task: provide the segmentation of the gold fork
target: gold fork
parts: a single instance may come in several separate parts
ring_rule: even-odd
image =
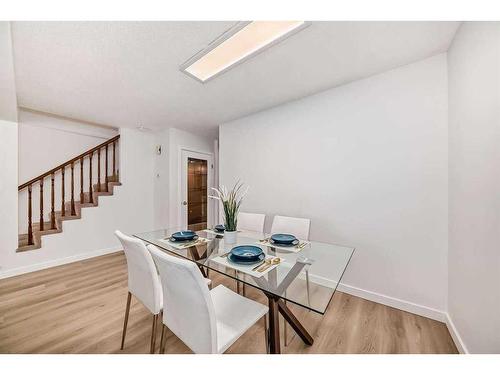
[[[279,257],[275,257],[267,263],[258,269],[256,271],[261,273],[265,271],[269,268],[274,265],[278,265],[279,264],[281,260]]]
[[[256,271],[259,268],[265,264],[266,264],[271,261],[270,259],[266,259],[264,260],[258,264],[253,268],[252,267],[252,271]]]

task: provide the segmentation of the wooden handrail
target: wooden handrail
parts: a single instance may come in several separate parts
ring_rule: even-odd
[[[61,169],[66,167],[88,155],[93,153],[101,148],[113,143],[119,139],[120,135],[114,137],[77,156],[66,162],[44,173],[43,174],[24,183],[18,187],[18,191],[19,191],[44,178],[56,172]]]

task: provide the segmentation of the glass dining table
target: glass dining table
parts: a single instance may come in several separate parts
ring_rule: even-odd
[[[272,244],[269,240],[270,234],[242,231],[238,232],[236,243],[229,244],[224,242],[224,234],[207,229],[196,232],[199,238],[191,242],[181,244],[170,242],[170,236],[181,229],[180,227],[135,234],[134,236],[167,252],[195,262],[206,278],[208,270],[216,272],[235,280],[240,284],[260,289],[268,299],[269,310],[267,339],[270,353],[280,353],[279,315],[280,313],[306,345],[313,345],[314,339],[290,309],[286,302],[294,304],[314,312],[323,315],[327,309],[355,250],[350,247],[312,241],[304,241],[295,246],[287,248]],[[244,269],[228,260],[228,255],[232,248],[241,245],[255,245],[262,249],[267,259],[279,258],[279,263],[265,268],[266,259],[255,266]]]

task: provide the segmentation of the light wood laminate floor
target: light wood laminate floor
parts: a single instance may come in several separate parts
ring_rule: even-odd
[[[112,254],[6,279],[0,280],[0,353],[148,353],[152,319],[150,314],[137,300],[133,299],[124,351],[119,350],[127,292],[127,275],[126,262],[123,252]],[[288,346],[282,346],[282,353],[458,353],[445,324],[342,293],[337,291],[326,314],[322,316],[294,306],[293,310],[314,336],[315,342],[313,346],[307,346],[297,337],[292,337]],[[230,347],[227,353],[266,353],[262,319]],[[165,353],[190,353],[189,349],[168,330]],[[234,282],[212,272],[210,276],[216,284],[221,283],[234,289]],[[266,299],[260,291],[247,287],[247,296],[265,303]]]

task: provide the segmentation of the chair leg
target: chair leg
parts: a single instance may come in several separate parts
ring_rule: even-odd
[[[151,337],[150,354],[154,354],[156,341],[156,330],[158,318],[159,314],[154,314],[153,317],[152,332]]]
[[[284,346],[286,347],[288,344],[287,339],[288,335],[288,331],[287,324],[286,320],[283,317],[283,323],[284,331],[283,330],[284,337]],[[286,292],[285,290],[284,296],[286,299]],[[286,304],[286,300],[284,300],[285,305]]]
[[[129,313],[130,309],[131,297],[132,296],[130,292],[128,292],[127,299],[125,314],[124,321],[123,330],[122,334],[121,347],[120,349],[123,350],[126,333],[127,326],[128,322]]]
[[[167,335],[165,335],[165,323],[164,325],[162,320],[161,327],[161,331],[160,348],[160,354],[164,354],[165,352],[165,346],[167,339]]]
[[[267,314],[265,315],[264,316],[264,328],[265,338],[266,354],[269,354],[269,337],[268,322],[268,318]]]

